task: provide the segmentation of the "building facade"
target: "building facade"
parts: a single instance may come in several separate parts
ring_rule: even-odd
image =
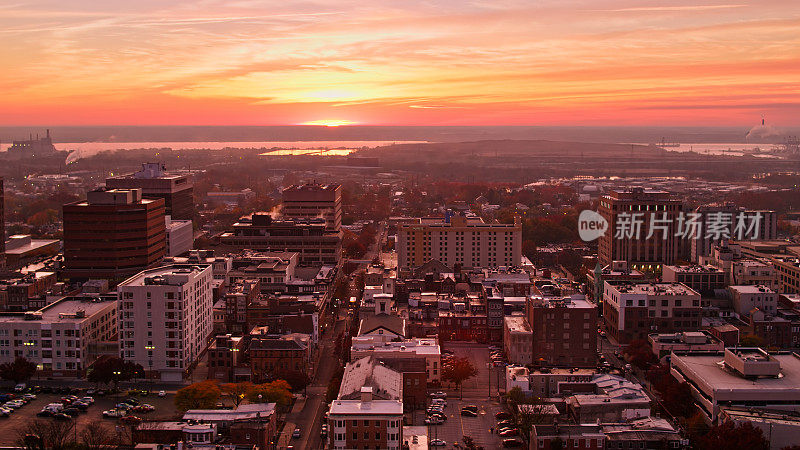
[[[140,190],[97,190],[89,192],[86,200],[63,205],[64,263],[66,276],[73,278],[95,278],[120,279],[157,264],[165,256],[166,246],[164,203],[162,199],[142,199]]]
[[[539,366],[562,367],[595,367],[597,363],[597,306],[585,300],[584,296],[576,295],[572,297],[553,298],[530,297],[526,304],[526,318],[532,332],[532,363]]]
[[[603,266],[611,265],[613,261],[627,261],[633,269],[660,271],[660,265],[674,263],[680,255],[682,241],[676,236],[679,216],[683,209],[682,203],[664,191],[648,190],[638,188],[628,191],[613,191],[608,195],[602,197],[599,206],[599,213],[608,222],[608,229],[598,240],[598,262]]]
[[[106,179],[106,187],[113,189],[142,189],[142,198],[151,199],[164,199],[165,214],[177,220],[193,220],[194,213],[193,182],[190,175],[167,172],[165,167],[159,163],[144,163],[140,171],[129,174]]]
[[[282,213],[284,217],[292,219],[301,218],[305,219],[324,218],[327,228],[336,231],[341,230],[342,218],[342,190],[341,185],[323,185],[315,183],[288,186],[282,193]]]
[[[143,271],[118,285],[119,311],[119,348],[121,358],[141,365],[148,373],[148,377],[173,382],[182,380],[208,345],[213,325],[212,269],[210,265],[173,265]]]
[[[0,364],[13,362],[15,358],[22,357],[36,364],[40,376],[51,377],[81,377],[97,356],[93,351],[94,344],[114,341],[117,335],[116,296],[107,296],[65,297],[37,311],[30,311],[23,314],[0,316]]]
[[[298,264],[307,266],[320,265],[336,265],[341,257],[341,244],[342,232],[329,230],[324,219],[273,219],[269,213],[256,213],[250,216],[243,217],[233,225],[233,231],[221,235],[220,240],[222,244],[239,248],[258,251],[287,252],[293,252],[299,255]]]
[[[603,308],[603,316],[607,332],[620,344],[625,344],[638,339],[646,340],[648,335],[654,333],[671,333],[685,331],[695,331],[700,328],[701,312],[701,295],[682,283],[658,283],[648,284],[612,283],[606,282],[604,286]]]
[[[401,225],[398,230],[397,254],[399,268],[419,267],[430,260],[436,260],[450,267],[456,266],[478,268],[505,266],[520,266],[522,255],[521,223],[517,217],[514,224],[485,223],[482,219],[476,217],[452,216],[448,215],[443,219],[419,219],[418,223]]]

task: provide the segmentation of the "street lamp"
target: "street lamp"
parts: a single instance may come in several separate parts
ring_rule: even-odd
[[[152,358],[153,354],[152,353],[155,348],[153,345],[148,345],[144,347],[146,348],[144,349],[148,350],[148,366],[149,368],[147,378],[150,382],[150,390],[152,390],[152,381],[151,377],[153,362]]]

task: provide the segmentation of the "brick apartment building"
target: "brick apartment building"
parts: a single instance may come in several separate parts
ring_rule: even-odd
[[[563,367],[596,367],[597,349],[597,306],[585,300],[584,295],[575,295],[571,297],[555,298],[529,297],[526,304],[526,318],[532,332],[532,362],[536,365]]]

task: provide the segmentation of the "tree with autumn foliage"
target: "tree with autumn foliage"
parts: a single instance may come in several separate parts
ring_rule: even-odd
[[[461,358],[457,357],[458,358],[453,358],[452,362],[442,365],[441,376],[442,380],[454,382],[460,390],[460,397],[463,396],[463,387],[462,385],[464,381],[477,375],[477,370],[471,360],[465,357]]]
[[[248,394],[255,386],[252,382],[239,382],[237,383],[225,383],[220,386],[221,391],[224,396],[231,399],[235,407],[238,407]]]
[[[186,411],[192,409],[213,409],[219,400],[222,392],[218,383],[212,380],[206,380],[189,385],[177,391],[174,401],[176,408],[180,411]]]
[[[645,339],[638,339],[630,342],[623,351],[628,361],[633,365],[641,369],[645,369],[651,365],[657,362],[657,359],[653,353],[649,344]]]
[[[279,407],[284,407],[288,406],[292,399],[291,388],[290,384],[283,380],[277,380],[272,382],[255,385],[247,394],[247,399],[252,403],[276,403]]]
[[[711,427],[705,435],[698,440],[697,450],[767,450],[770,448],[769,441],[765,438],[761,429],[755,427],[749,422],[744,422],[737,425],[733,422],[730,421]]]

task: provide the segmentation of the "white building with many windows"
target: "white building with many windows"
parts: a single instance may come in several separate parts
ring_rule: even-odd
[[[113,295],[66,297],[48,305],[37,311],[0,315],[0,364],[13,362],[15,358],[22,357],[36,364],[40,376],[53,377],[82,377],[86,369],[99,355],[93,350],[101,343],[113,341],[117,333],[116,316],[116,300]]]
[[[212,267],[206,264],[196,265],[172,265],[143,271],[125,281],[118,286],[119,334],[120,356],[125,360],[140,364],[148,372],[148,376],[168,382],[180,381],[208,344],[213,325]]]

